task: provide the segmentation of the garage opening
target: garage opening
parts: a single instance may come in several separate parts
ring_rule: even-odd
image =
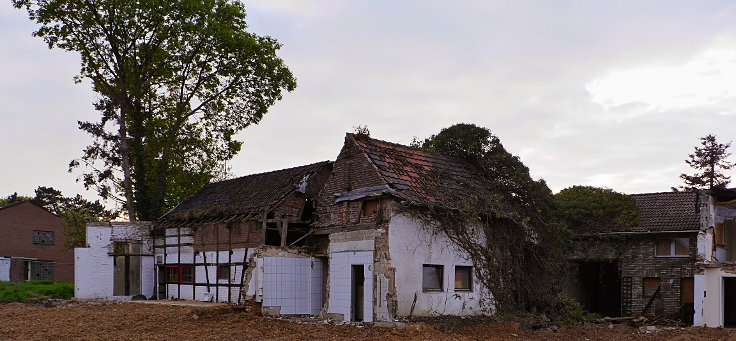
[[[580,262],[578,265],[578,288],[580,291],[579,296],[584,309],[592,313],[597,313],[604,316],[615,317],[621,316],[621,286],[618,268],[618,262]]]

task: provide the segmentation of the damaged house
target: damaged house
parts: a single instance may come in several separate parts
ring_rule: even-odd
[[[694,296],[694,278],[701,210],[699,196],[697,192],[664,192],[632,195],[638,210],[639,222],[637,226],[606,230],[597,230],[593,227],[579,227],[574,229],[576,236],[575,248],[570,257],[577,269],[577,277],[570,286],[570,292],[588,311],[611,317],[651,314],[672,316],[687,321],[692,321]]]
[[[280,286],[262,286],[273,279],[269,270],[280,271],[282,262],[295,270],[297,259],[303,267],[290,278],[279,281],[296,287],[302,285],[302,270],[312,269],[311,276],[321,283],[320,260],[288,252],[287,245],[302,244],[314,211],[314,199],[331,170],[331,162],[321,162],[315,164],[259,174],[208,184],[155,222],[90,224],[87,231],[88,248],[76,248],[78,279],[76,289],[76,297],[128,298],[140,294],[150,298],[200,300],[237,303],[247,296],[261,301],[264,297],[280,299],[281,295],[289,295],[288,289]],[[264,265],[277,264],[263,274]],[[311,313],[301,309],[291,313],[300,314]],[[274,252],[269,246],[285,247]],[[317,302],[317,313],[322,305]],[[321,291],[316,294],[321,301]]]
[[[714,189],[701,193],[702,210],[701,227],[698,237],[697,253],[697,271],[695,275],[695,309],[694,324],[698,326],[736,328],[736,189]]]
[[[488,291],[476,278],[472,262],[441,233],[412,216],[411,210],[436,200],[437,184],[429,173],[440,172],[460,184],[468,184],[476,172],[464,162],[360,135],[348,134],[336,160],[260,174],[209,184],[155,222],[91,225],[88,231],[89,248],[77,249],[77,278],[96,278],[85,283],[77,281],[77,297],[113,297],[128,298],[138,294],[153,298],[168,298],[238,303],[245,299],[261,303],[264,313],[272,315],[307,314],[342,320],[373,322],[392,321],[398,316],[471,315],[489,313],[493,309]]]

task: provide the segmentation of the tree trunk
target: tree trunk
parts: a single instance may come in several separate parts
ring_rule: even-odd
[[[133,195],[133,183],[131,175],[130,156],[130,150],[127,139],[128,139],[127,132],[126,117],[126,113],[121,105],[120,114],[118,117],[120,148],[121,165],[123,172],[123,189],[126,201],[125,205],[128,212],[129,220],[134,223],[137,219],[137,217]]]

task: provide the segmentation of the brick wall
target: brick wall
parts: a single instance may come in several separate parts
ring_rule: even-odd
[[[263,244],[260,224],[253,221],[247,221],[245,222],[233,223],[228,226],[223,223],[209,223],[197,224],[191,230],[194,234],[194,251],[223,251],[237,248],[254,247]],[[175,232],[176,229],[169,229]],[[156,243],[161,243],[158,239]]]
[[[336,193],[346,192],[362,188],[377,186],[385,184],[377,170],[365,154],[359,148],[352,137],[346,136],[344,146],[333,165],[333,169],[317,199],[317,206],[318,222],[323,226],[351,225],[358,223],[357,218],[362,207],[360,201],[334,203]]]
[[[619,279],[626,277],[631,277],[631,299],[630,314],[635,315],[641,314],[650,299],[644,295],[643,278],[650,277],[659,278],[661,287],[660,292],[646,312],[660,315],[676,314],[680,308],[681,296],[680,290],[681,279],[693,277],[695,268],[695,260],[697,249],[697,233],[667,233],[620,237],[612,239],[581,239],[576,243],[575,250],[571,252],[570,258],[575,261],[605,261],[618,262],[619,268]],[[655,257],[655,251],[656,240],[660,238],[677,238],[680,237],[689,237],[689,257]],[[623,287],[621,300],[625,300]]]
[[[74,281],[74,255],[72,250],[64,250],[63,245],[66,238],[63,231],[64,227],[60,218],[41,208],[29,202],[25,202],[0,210],[0,257],[19,257],[34,258],[40,261],[54,261],[53,274],[55,280],[64,281]],[[54,231],[54,245],[33,244],[33,230]],[[15,262],[11,271],[11,280],[18,279],[20,262]]]

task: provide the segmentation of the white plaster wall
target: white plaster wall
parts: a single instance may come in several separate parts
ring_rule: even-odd
[[[114,265],[113,257],[108,255],[112,250],[112,245],[116,241],[138,242],[142,243],[141,254],[153,254],[151,240],[148,236],[148,226],[144,224],[140,225],[125,223],[94,223],[87,226],[86,234],[88,248],[75,248],[75,297],[86,299],[92,298],[115,299],[128,299],[133,296],[113,296],[113,278]],[[153,257],[145,257],[141,258],[141,293],[149,298],[154,292],[154,272]]]
[[[263,282],[263,307],[280,307],[280,314],[284,315],[295,314],[306,314],[315,315],[319,314],[322,308],[322,287],[323,265],[321,260],[313,257],[296,258],[292,257],[263,257],[263,264],[264,273]]]
[[[364,240],[351,242],[330,243],[329,270],[329,278],[328,313],[337,314],[342,314],[344,320],[350,320],[351,316],[352,296],[352,265],[364,265],[364,322],[373,322],[373,279],[372,269],[373,261],[373,250],[363,251],[351,250],[357,248],[362,245],[367,245]],[[341,250],[335,252],[332,250]]]
[[[694,307],[695,312],[694,319],[694,325],[698,326],[715,327],[723,327],[723,277],[736,277],[735,274],[725,272],[718,268],[706,268],[703,275],[694,275],[695,298]]]
[[[5,282],[10,281],[11,261],[11,259],[9,258],[4,257],[0,257],[0,282]]]
[[[473,274],[472,291],[454,291],[454,266],[472,266],[465,253],[459,250],[443,235],[430,233],[427,229],[422,228],[421,222],[402,214],[392,216],[388,229],[389,237],[389,250],[392,264],[396,269],[396,285],[398,304],[398,315],[405,316],[412,314],[416,316],[451,315],[478,315],[491,313],[492,308],[488,300],[489,294]],[[443,265],[443,290],[438,292],[424,292],[422,288],[422,273],[424,264]]]

